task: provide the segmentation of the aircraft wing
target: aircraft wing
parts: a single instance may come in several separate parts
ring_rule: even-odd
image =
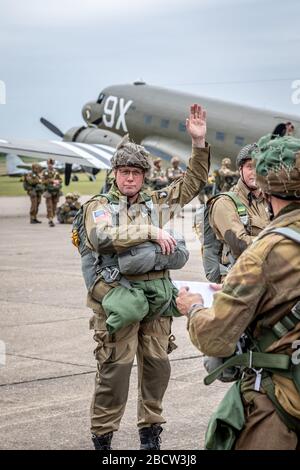
[[[105,145],[97,144],[88,144],[75,142],[55,141],[42,141],[36,140],[32,141],[22,140],[6,140],[0,139],[0,153],[8,154],[12,154],[40,159],[45,159],[52,158],[61,162],[71,164],[75,163],[82,166],[100,169],[111,169],[110,160],[116,148]]]

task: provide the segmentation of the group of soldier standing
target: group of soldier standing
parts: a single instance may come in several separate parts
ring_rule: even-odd
[[[187,329],[192,343],[205,354],[205,366],[209,375],[203,380],[208,386],[216,379],[234,382],[209,422],[205,440],[206,449],[248,449],[291,450],[300,448],[300,357],[294,350],[300,339],[300,141],[288,133],[274,132],[241,149],[237,157],[237,170],[231,170],[225,159],[218,175],[227,183],[226,177],[236,178],[234,187],[223,187],[204,203],[200,222],[203,262],[207,280],[214,282],[215,295],[212,306],[206,309],[201,295],[182,288],[179,292],[171,282],[169,269],[180,269],[178,262],[182,241],[163,226],[209,184],[210,147],[206,140],[206,112],[198,105],[193,105],[185,126],[192,141],[192,152],[186,171],[181,170],[178,159],[173,159],[171,169],[164,173],[159,160],[155,161],[152,173],[149,153],[144,148],[123,138],[112,159],[111,186],[109,190],[90,199],[77,211],[73,227],[73,242],[81,254],[83,276],[87,287],[87,305],[94,312],[89,324],[94,333],[97,368],[94,393],[91,405],[91,430],[93,444],[97,450],[110,450],[114,433],[118,431],[127,401],[132,367],[136,355],[138,375],[138,428],[141,450],[159,450],[164,421],[162,414],[162,401],[170,379],[170,364],[168,356],[175,347],[171,329],[173,317],[183,315],[187,317]],[[45,191],[49,225],[53,226],[53,219],[61,188],[61,180],[50,161],[42,174],[36,166],[24,182],[32,200],[31,222],[36,224],[37,207]]]
[[[268,135],[242,149],[237,156],[237,186],[210,198],[204,206],[203,221],[203,258],[207,278],[216,281],[213,305],[206,309],[201,295],[182,288],[179,292],[171,282],[169,269],[174,269],[173,261],[180,252],[178,238],[163,226],[183,207],[195,198],[207,183],[210,163],[210,147],[206,140],[206,112],[198,105],[193,105],[186,126],[192,141],[192,153],[186,171],[168,186],[145,192],[146,179],[151,167],[149,154],[144,148],[125,139],[120,143],[112,159],[113,182],[108,193],[95,196],[82,206],[73,229],[73,242],[81,254],[83,274],[87,288],[87,305],[94,311],[90,323],[97,346],[94,352],[97,363],[95,386],[91,407],[91,428],[93,445],[99,450],[111,450],[113,435],[119,428],[126,404],[133,361],[137,357],[138,381],[138,429],[141,449],[151,450],[159,449],[163,427],[162,402],[170,377],[169,355],[175,347],[171,328],[173,316],[185,315],[190,338],[194,345],[206,355],[205,365],[209,374],[204,380],[207,386],[217,379],[234,382],[211,419],[206,434],[205,445],[206,449],[300,449],[300,359],[293,349],[300,339],[300,140],[288,135]],[[165,177],[157,163],[154,176],[158,184],[165,183]]]
[[[30,224],[39,224],[42,222],[37,219],[38,212],[42,197],[42,195],[45,199],[47,212],[48,223],[50,227],[55,227],[54,218],[56,216],[59,223],[64,223],[71,224],[77,211],[80,209],[81,205],[79,201],[80,195],[76,192],[66,194],[65,201],[60,207],[57,207],[60,198],[63,194],[61,190],[62,186],[62,179],[58,171],[54,167],[55,161],[52,159],[48,159],[47,164],[47,168],[43,169],[39,163],[32,163],[32,171],[23,176],[23,186],[30,198],[31,203],[30,212]]]

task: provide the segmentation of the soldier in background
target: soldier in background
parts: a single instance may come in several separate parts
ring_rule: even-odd
[[[31,201],[30,216],[30,223],[34,224],[43,223],[37,219],[38,210],[41,200],[41,196],[44,190],[42,182],[41,174],[42,168],[39,163],[32,163],[32,171],[23,177],[23,186],[25,190],[29,196]]]
[[[180,161],[178,157],[173,157],[171,160],[171,164],[172,166],[167,169],[167,171],[166,175],[168,179],[168,184],[170,184],[174,182],[175,180],[184,175],[185,172],[184,171],[179,165]]]
[[[57,215],[57,219],[59,223],[66,224],[72,224],[75,216],[81,206],[80,202],[78,201],[79,197],[78,193],[67,193],[66,197],[65,198],[65,202],[59,207],[58,207],[56,215]]]
[[[48,221],[50,228],[55,226],[53,219],[56,213],[56,210],[60,195],[62,195],[61,189],[62,185],[62,180],[60,174],[54,168],[54,163],[55,163],[53,159],[47,159],[47,169],[44,170],[42,174],[42,180],[45,190],[44,196],[46,200],[47,214]]]
[[[172,166],[167,169],[166,174],[168,181],[168,185],[171,184],[179,178],[185,175],[185,171],[179,166],[180,160],[178,157],[173,157],[171,160],[171,164]],[[177,214],[177,218],[178,217],[184,218],[184,214],[183,211],[179,211],[181,212]]]
[[[151,173],[149,180],[151,186],[154,191],[159,190],[163,188],[168,185],[168,180],[165,172],[166,171],[161,168],[162,159],[161,158],[157,158],[153,160],[154,167]]]
[[[300,194],[300,140],[292,137],[279,137],[272,140],[269,135],[260,139],[256,156],[256,178],[272,209],[274,216],[273,220],[248,249],[242,254],[226,279],[221,290],[214,295],[214,300],[211,308],[204,308],[201,296],[182,289],[177,302],[180,312],[188,317],[188,330],[193,344],[205,354],[225,358],[231,357],[230,363],[243,368],[238,381],[230,388],[212,417],[206,435],[206,449],[267,450],[300,450],[300,372],[299,356],[300,324]],[[209,385],[230,364],[224,359],[225,363],[204,380]],[[244,332],[246,342],[238,354],[236,346]]]
[[[216,173],[216,192],[221,192],[230,191],[232,187],[236,184],[239,176],[238,172],[231,169],[231,159],[227,157],[222,159],[221,166],[217,172]]]
[[[203,249],[203,262],[207,278],[212,282],[221,282],[221,274],[228,271],[236,260],[247,247],[252,243],[254,239],[268,224],[270,220],[268,212],[268,207],[261,190],[258,186],[256,180],[253,153],[257,148],[257,144],[248,144],[241,149],[237,157],[236,163],[240,177],[233,191],[225,193],[221,193],[208,201],[207,206],[209,225],[214,233],[218,241],[216,246],[204,240]],[[215,250],[217,246],[220,251],[216,257]]]
[[[101,189],[101,193],[107,193],[110,189],[114,181],[114,174],[113,169],[110,169],[106,171],[106,174],[105,181],[102,188]]]
[[[208,177],[208,181],[204,188],[199,192],[198,197],[199,201],[201,205],[206,204],[207,201],[214,195],[215,185],[215,176],[214,174],[210,174]]]
[[[289,122],[286,123],[286,135],[289,136],[293,136],[295,131],[295,129],[293,123],[289,121]]]

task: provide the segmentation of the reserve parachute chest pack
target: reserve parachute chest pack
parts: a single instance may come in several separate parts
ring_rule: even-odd
[[[177,244],[174,253],[167,255],[163,255],[159,245],[150,241],[135,246],[119,254],[99,254],[91,250],[87,244],[87,236],[85,228],[85,221],[87,208],[90,203],[101,198],[107,198],[109,209],[112,216],[112,224],[116,227],[119,223],[119,201],[108,193],[95,196],[82,206],[77,213],[73,222],[72,239],[73,244],[77,247],[81,256],[82,266],[82,271],[87,289],[90,291],[100,275],[106,283],[124,280],[125,275],[139,275],[151,272],[173,269],[180,269],[185,265],[189,258],[189,254],[183,237],[170,231],[176,240]],[[159,217],[150,197],[145,203],[152,224],[158,226]],[[131,286],[127,281],[127,286]]]

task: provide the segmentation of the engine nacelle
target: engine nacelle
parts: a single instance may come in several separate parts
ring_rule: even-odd
[[[78,142],[90,144],[99,144],[111,146],[116,147],[120,141],[121,141],[122,137],[113,132],[97,128],[91,127],[87,127],[84,126],[80,127],[74,127],[68,130],[65,134],[63,140],[71,142]]]

